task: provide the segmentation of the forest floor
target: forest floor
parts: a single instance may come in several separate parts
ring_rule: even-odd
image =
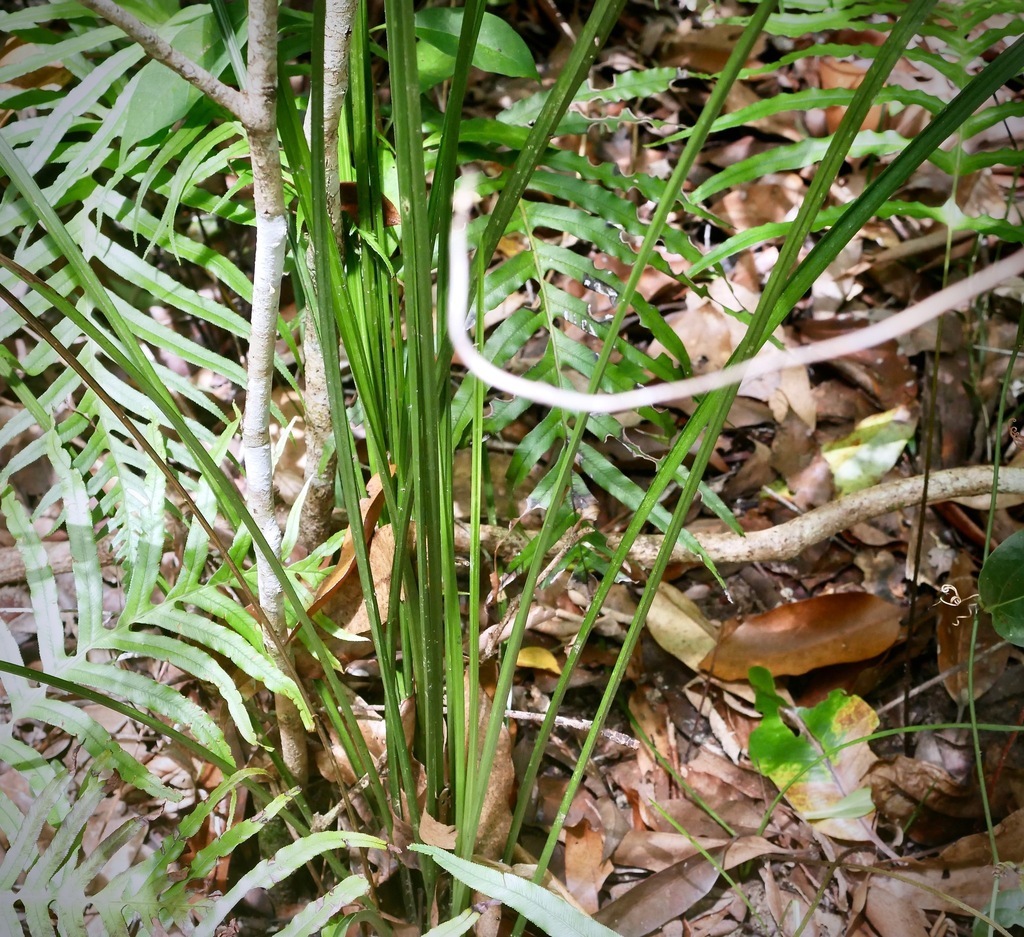
[[[750,562],[718,561],[723,586],[699,563],[675,562],[664,579],[611,719],[571,810],[550,871],[579,906],[624,937],[779,933],[860,937],[930,937],[969,932],[997,889],[1002,923],[1024,925],[1016,863],[1024,862],[1024,752],[1009,727],[1024,723],[1024,672],[1020,651],[1000,639],[987,616],[971,614],[984,552],[1024,527],[1024,496],[1001,496],[989,522],[991,499],[986,495],[888,510],[788,554]],[[901,478],[982,465],[1024,466],[1024,451],[1012,423],[1024,398],[1024,364],[1003,384],[1018,334],[1022,295],[1018,286],[877,347],[828,362],[743,382],[705,479],[746,531],[773,530],[848,494]],[[968,232],[949,233],[939,222],[893,217],[866,225],[775,337],[791,347],[851,332],[925,298],[973,264],[985,266],[1001,245]],[[684,70],[670,91],[644,100],[642,120],[559,140],[559,146],[630,173],[670,169],[683,143],[661,141],[700,113],[710,86],[697,76],[719,70],[735,39],[735,26],[704,24],[688,11],[632,2],[599,58],[590,81],[607,88],[625,68],[668,67]],[[521,844],[525,855],[538,854],[578,759],[581,735],[605,685],[646,573],[639,560],[612,592],[548,746]],[[745,328],[726,308],[753,309],[778,250],[768,241],[732,257],[727,274],[700,297],[666,274],[650,270],[639,285],[682,341],[698,374],[724,366]],[[519,713],[543,713],[597,581],[582,567],[555,577],[536,593],[511,708]],[[720,169],[788,142],[825,135],[841,116],[836,108],[773,115],[717,135],[698,160],[689,188]],[[780,171],[720,192],[706,207],[735,233],[793,217],[814,166]],[[958,180],[925,168],[911,182],[915,199],[931,206],[955,198],[965,213],[1021,214],[1016,174],[998,167]],[[489,442],[496,503],[505,511],[484,533],[494,555],[509,551],[508,525],[537,526],[527,495],[502,484],[517,445],[544,417],[534,406]],[[578,23],[547,0],[513,0],[501,12],[527,40],[547,81],[571,50]],[[811,56],[738,85],[729,110],[791,90],[841,87],[863,75],[865,64]],[[638,425],[631,448],[610,438],[601,452],[642,489],[654,473],[657,435]],[[509,106],[527,93],[526,83],[489,76],[472,86],[467,116]],[[621,503],[598,490],[581,510],[609,538],[622,532],[630,516]],[[869,156],[850,160],[830,197],[848,202],[881,167]],[[509,771],[520,772],[536,735],[536,722],[513,717]],[[285,501],[303,485],[301,451],[286,449],[275,480]],[[454,508],[457,522],[469,520],[469,462],[456,459]],[[701,537],[726,527],[698,501],[686,527]],[[723,236],[700,218],[676,220],[702,248]],[[503,597],[517,593],[512,577],[496,586],[486,613],[500,631]],[[910,138],[923,115],[910,108],[884,118]],[[763,41],[757,61],[775,61],[793,49],[777,38]],[[899,66],[908,82],[943,82],[907,60]],[[256,903],[246,911],[250,922],[288,912]],[[686,423],[692,400],[666,407],[677,427]],[[537,351],[528,344],[507,367],[522,372]],[[372,666],[351,683],[371,700]],[[596,266],[626,275],[614,258],[592,252]],[[778,786],[813,761],[818,763],[780,796]],[[1021,125],[998,124],[990,133],[1020,137]],[[28,604],[9,584],[5,606]],[[529,285],[507,305],[533,303]],[[551,239],[582,251],[582,245],[552,230]],[[97,813],[93,835],[100,839],[109,817]],[[591,294],[595,318],[611,299]],[[597,340],[577,328],[572,338],[597,348]],[[1009,389],[1002,425],[996,420],[1004,385]],[[288,413],[291,392],[282,387],[276,401]],[[822,758],[823,745],[852,744]],[[40,748],[57,743],[49,734],[33,741]],[[510,237],[501,250],[523,249]]]

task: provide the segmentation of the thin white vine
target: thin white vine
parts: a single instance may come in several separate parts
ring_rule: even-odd
[[[906,333],[1024,273],[1024,249],[890,317],[860,330],[798,348],[772,352],[709,374],[623,392],[592,394],[569,390],[514,375],[493,364],[478,351],[467,334],[470,276],[466,225],[475,196],[472,185],[464,180],[454,193],[454,216],[450,239],[450,274],[447,310],[447,325],[452,344],[468,371],[492,387],[550,407],[579,412],[612,413],[676,401],[795,366],[800,367],[856,353]]]

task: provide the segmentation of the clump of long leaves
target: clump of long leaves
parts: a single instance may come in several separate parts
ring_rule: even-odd
[[[25,561],[42,672],[31,672],[10,629],[0,624],[4,678],[13,713],[0,734],[0,758],[22,774],[38,799],[29,817],[1,794],[3,831],[11,846],[0,872],[36,934],[58,890],[57,918],[96,913],[110,932],[201,917],[204,933],[225,917],[239,887],[210,907],[193,907],[184,885],[207,876],[215,852],[228,852],[283,810],[299,837],[272,872],[260,864],[238,884],[257,884],[342,845],[381,848],[380,841],[309,831],[315,817],[305,793],[242,769],[237,752],[274,746],[258,696],[242,694],[235,669],[260,687],[292,698],[307,720],[329,722],[366,787],[366,829],[388,836],[398,815],[418,828],[421,811],[456,825],[458,855],[469,859],[501,728],[500,706],[480,738],[464,707],[478,694],[482,556],[471,552],[467,625],[453,551],[452,454],[460,444],[471,449],[475,533],[485,512],[485,434],[500,432],[530,406],[520,398],[486,405],[485,388],[470,377],[450,393],[450,349],[435,308],[445,304],[453,186],[462,167],[486,165],[491,177],[478,188],[488,211],[471,225],[477,322],[531,283],[537,300],[510,313],[480,344],[499,365],[514,361],[539,331],[548,339],[526,374],[537,381],[611,391],[686,374],[687,350],[636,286],[647,265],[669,273],[666,254],[685,258],[693,290],[749,245],[781,237],[780,259],[756,310],[734,310],[749,326],[736,358],[752,356],[848,240],[870,217],[903,214],[1018,241],[1020,228],[1002,219],[895,197],[926,159],[954,178],[992,164],[1020,165],[1016,150],[966,153],[967,140],[1015,111],[999,101],[978,110],[1024,63],[1020,41],[980,70],[974,60],[1015,27],[974,35],[993,4],[900,4],[892,23],[858,22],[859,6],[760,3],[696,125],[676,134],[685,145],[671,179],[622,174],[550,144],[555,135],[589,130],[590,121],[569,105],[639,101],[672,87],[673,68],[628,72],[604,90],[584,80],[624,3],[600,0],[555,85],[490,118],[461,116],[471,65],[529,73],[523,65],[475,58],[491,25],[480,1],[441,21],[387,2],[384,27],[392,82],[387,110],[376,93],[381,61],[364,5],[354,14],[349,91],[340,148],[342,180],[355,184],[359,206],[340,247],[329,228],[323,146],[302,136],[303,112],[324,113],[323,12],[281,11],[279,129],[291,188],[290,275],[298,305],[310,307],[325,349],[343,342],[347,366],[326,355],[342,506],[355,519],[370,474],[382,479],[385,519],[399,532],[386,616],[380,617],[368,548],[353,538],[385,700],[388,773],[373,762],[332,663],[303,613],[337,538],[280,571],[291,600],[290,621],[322,664],[324,679],[303,687],[273,665],[251,608],[253,535],[235,486],[234,413],[222,403],[244,387],[244,373],[231,354],[249,338],[244,308],[252,297],[248,150],[241,127],[103,23],[71,2],[4,15],[0,27],[24,43],[21,58],[0,67],[5,81],[60,63],[50,79],[5,92],[11,119],[0,130],[0,159],[9,179],[0,209],[4,339],[16,337],[22,352],[0,355],[0,376],[23,409],[0,429],[0,447],[18,447],[0,473],[3,515]],[[597,444],[610,437],[635,448],[618,420],[551,409],[517,445],[507,479],[514,487],[532,478],[531,504],[545,509],[545,522],[520,567],[526,600],[538,584],[549,547],[578,519],[579,505],[596,485],[621,501],[633,518],[619,548],[599,559],[604,575],[566,665],[524,779],[505,853],[510,857],[558,704],[632,540],[649,522],[667,533],[562,806],[571,802],[665,566],[696,491],[725,520],[732,518],[700,480],[735,390],[705,396],[681,433],[652,407],[639,414],[667,450],[648,489],[627,478]],[[152,751],[172,741],[223,772],[224,782],[182,819],[175,838],[144,862],[101,883],[100,868],[142,828],[133,820],[92,856],[72,850],[110,774],[168,804],[181,796],[146,766]],[[762,30],[785,36],[858,25],[886,32],[885,44],[828,48],[874,61],[857,90],[794,92],[721,115],[728,88],[747,77],[746,55]],[[671,219],[679,212],[719,225],[702,202],[775,171],[818,166],[800,213],[791,221],[732,235],[704,254]],[[714,175],[684,199],[681,185],[708,136],[778,112],[829,105],[848,109],[835,134],[760,154]],[[186,6],[167,1],[147,11],[165,37],[215,74],[242,76],[243,10],[237,5]],[[264,811],[187,866],[186,881],[169,887],[161,879],[215,803],[243,783]],[[64,764],[41,757],[14,728],[28,723],[58,727],[78,740],[95,766],[74,784]],[[891,159],[888,167],[852,205],[825,205],[825,195],[848,155]],[[335,888],[288,930],[300,934],[367,892],[368,880],[331,855]],[[962,90],[955,101],[885,82],[903,54],[934,68]],[[875,104],[923,107],[932,120],[912,142],[893,130],[860,129]],[[152,731],[147,755],[122,745],[75,697],[116,709]],[[295,319],[281,322],[277,381],[298,391],[303,337]],[[44,541],[59,530],[68,539],[74,574],[73,609],[64,607]],[[503,653],[495,699],[507,699],[530,605],[524,599]],[[448,83],[443,112],[428,101],[426,45],[450,57],[436,66]],[[673,355],[654,358],[620,334],[627,314]],[[119,608],[106,607],[102,557],[113,554],[121,571]],[[611,302],[608,318],[551,280],[554,273]],[[163,683],[139,661],[160,661],[188,676],[185,693]],[[417,726],[412,754],[404,744],[402,701],[416,700]],[[590,259],[600,250],[632,270],[625,282]],[[389,194],[402,211],[399,229],[386,228],[380,197]],[[18,494],[17,472],[45,479],[31,502]],[[600,355],[562,330],[567,321],[601,342]],[[178,540],[177,569],[164,564],[170,517]],[[939,32],[949,52],[939,57],[914,37]],[[70,846],[36,849],[48,823]],[[543,233],[565,231],[585,250],[550,244]],[[491,261],[505,236],[518,238],[523,249]],[[218,719],[189,692],[197,685],[217,701]],[[210,373],[229,389],[219,400],[199,382]],[[458,883],[445,906],[462,912],[468,892]],[[559,834],[555,823],[537,868],[542,875]],[[296,510],[285,533],[285,557],[298,536]],[[438,867],[423,859],[422,882],[433,888]],[[798,258],[808,236],[823,231],[809,256]],[[631,192],[655,207],[650,217],[637,211]],[[670,512],[661,502],[672,485],[680,489]],[[407,797],[422,771],[424,798]],[[603,125],[634,119],[627,108]]]

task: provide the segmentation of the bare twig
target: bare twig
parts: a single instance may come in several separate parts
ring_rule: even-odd
[[[844,497],[770,529],[750,532],[743,537],[733,533],[693,534],[716,564],[786,560],[795,557],[808,547],[863,521],[917,502],[923,491],[925,476],[916,476],[880,485]],[[990,465],[937,471],[928,478],[928,499],[931,503],[991,493],[994,471]],[[481,545],[483,549],[510,558],[520,554],[530,537],[497,525],[481,525]],[[659,534],[638,536],[629,554],[629,560],[644,568],[652,567],[664,539]],[[1024,469],[1003,467],[999,471],[998,492],[1008,494],[1024,494]],[[674,563],[697,565],[700,559],[682,545],[676,545],[671,556]],[[469,527],[456,525],[456,547],[460,550],[469,549]],[[618,545],[619,537],[611,535],[607,538],[613,549]],[[563,549],[566,544],[559,542],[552,546],[552,553]]]
[[[235,116],[244,124],[248,123],[249,105],[245,94],[221,82],[218,78],[174,48],[149,26],[110,0],[80,0],[80,4],[123,30],[130,38],[143,48],[150,58],[166,66]]]
[[[889,711],[904,706],[907,700],[921,694],[942,683],[951,676],[968,670],[970,661],[965,659],[941,672],[934,677],[917,684],[905,692],[902,688],[896,697],[887,703],[877,706],[873,706],[876,714],[880,716]],[[976,652],[974,656],[975,661],[981,660],[1010,646],[1008,641],[1000,641],[991,646]]]
[[[636,750],[640,747],[638,740],[630,736],[612,729],[601,729],[600,734],[605,738],[614,743],[624,747]],[[567,717],[557,716],[554,723],[556,727],[566,728],[586,732],[592,728],[594,721]],[[504,713],[506,717],[522,722],[542,722],[546,714],[507,709]]]
[[[21,551],[18,546],[0,547],[0,586],[24,583],[26,579],[26,567]],[[73,560],[69,541],[45,541],[41,543],[47,558],[47,563],[54,574],[70,573],[73,568]],[[116,560],[112,537],[108,536],[96,540],[96,547],[101,568],[106,569],[114,565]]]

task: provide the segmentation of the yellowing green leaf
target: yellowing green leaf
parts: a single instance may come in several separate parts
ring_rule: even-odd
[[[877,483],[893,468],[916,429],[916,418],[903,406],[863,419],[849,435],[823,447],[822,453],[832,470],[837,491],[843,495],[861,490]]]
[[[794,809],[828,835],[854,841],[869,839],[871,816],[875,810],[862,781],[876,758],[867,743],[859,740],[869,736],[879,724],[877,714],[861,699],[834,690],[828,698],[812,708],[792,707],[776,692],[770,672],[757,666],[750,671],[750,680],[756,691],[756,707],[765,717],[749,738],[750,757],[759,770],[778,786]]]

